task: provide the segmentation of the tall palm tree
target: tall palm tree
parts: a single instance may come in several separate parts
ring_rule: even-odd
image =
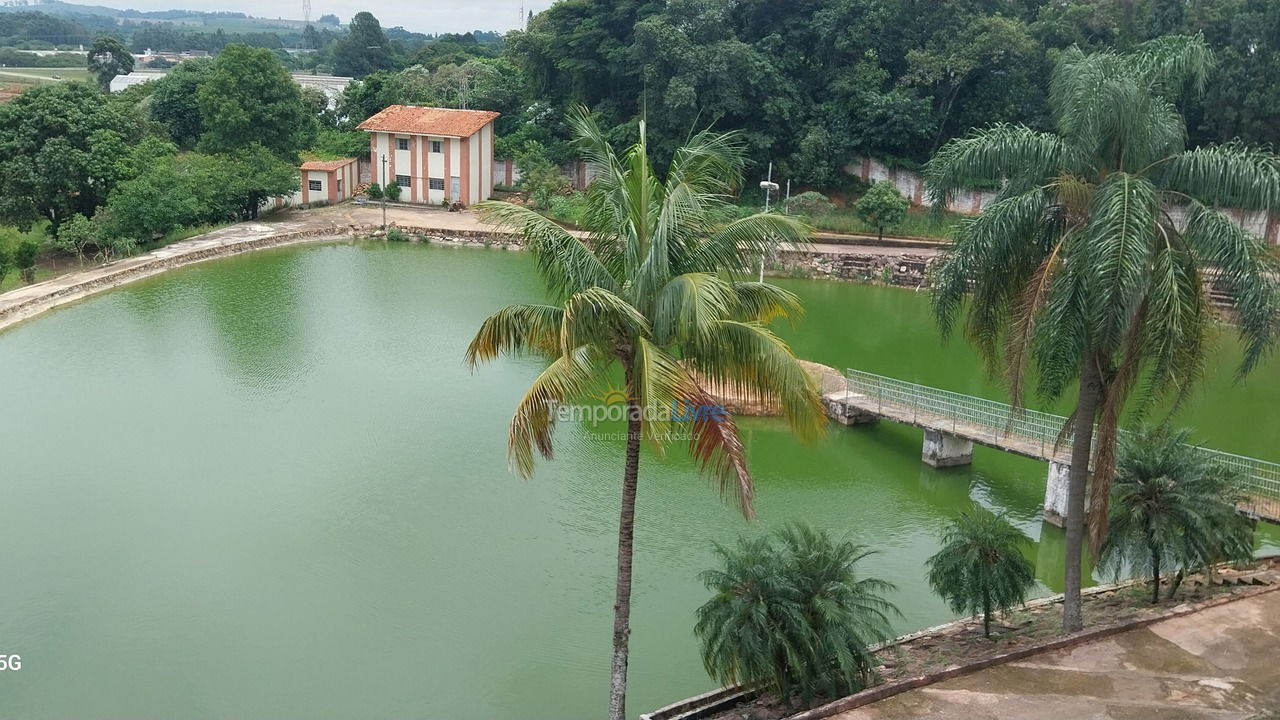
[[[1222,560],[1247,560],[1253,556],[1252,524],[1235,510],[1240,497],[1239,480],[1230,470],[1188,443],[1188,431],[1146,430],[1121,438],[1109,512],[1109,533],[1100,555],[1101,565],[1119,575],[1122,570],[1145,571],[1153,578],[1152,603],[1160,601],[1160,578],[1163,569],[1196,570]],[[1170,597],[1177,585],[1170,587]]]
[[[935,593],[947,600],[953,611],[967,614],[982,613],[984,636],[990,638],[990,623],[994,611],[1006,612],[1025,601],[1026,595],[1035,586],[1035,568],[1022,554],[1019,546],[1028,538],[1005,518],[980,507],[975,507],[947,524],[941,533],[941,549],[926,561],[928,583]]]
[[[1280,316],[1275,257],[1262,241],[1231,221],[1219,208],[1274,209],[1280,206],[1280,160],[1271,152],[1233,144],[1185,149],[1185,125],[1174,104],[1183,93],[1201,90],[1214,59],[1202,37],[1169,36],[1144,44],[1132,53],[1064,51],[1051,77],[1049,101],[1057,133],[1039,132],[1023,126],[997,125],[950,142],[929,162],[925,174],[932,204],[941,209],[959,188],[998,183],[998,196],[980,215],[962,222],[935,275],[934,310],[945,337],[967,307],[966,332],[995,371],[1003,363],[1014,406],[1022,405],[1025,370],[1036,368],[1038,395],[1055,400],[1078,380],[1073,422],[1062,434],[1073,435],[1066,524],[1064,631],[1082,628],[1080,597],[1086,490],[1092,458],[1094,488],[1088,510],[1089,541],[1096,551],[1104,539],[1117,425],[1129,394],[1141,381],[1147,402],[1162,395],[1184,398],[1201,372],[1213,318],[1204,284],[1211,278],[1228,294],[1244,347],[1240,376],[1250,371],[1276,339]]]
[[[671,413],[672,409],[716,407],[710,388],[730,388],[753,399],[777,401],[792,428],[805,440],[820,434],[824,418],[816,388],[787,345],[765,326],[776,317],[795,317],[801,310],[797,297],[767,283],[738,281],[752,259],[771,249],[778,239],[803,243],[809,229],[794,219],[767,213],[729,221],[728,201],[742,174],[742,148],[736,136],[700,133],[675,152],[666,177],[658,177],[650,163],[643,122],[638,143],[621,153],[615,152],[584,108],[569,115],[581,151],[598,174],[587,193],[586,235],[571,233],[528,208],[499,201],[479,204],[482,219],[521,232],[557,305],[510,305],[485,320],[465,355],[472,366],[506,353],[534,353],[550,362],[519,403],[509,427],[508,449],[513,469],[526,478],[534,471],[534,450],[550,460],[556,406],[581,398],[614,365],[621,365],[627,405],[627,436],[621,497],[609,712],[612,720],[624,719],[635,509],[641,440],[648,440],[659,452],[682,420],[691,455],[717,480],[722,495],[735,496],[745,517],[752,517],[753,483],[733,418],[719,412]]]

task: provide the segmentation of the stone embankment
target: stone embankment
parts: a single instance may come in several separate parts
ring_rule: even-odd
[[[216,231],[144,254],[13,290],[0,296],[0,330],[4,329],[52,309],[109,289],[159,274],[168,270],[212,259],[236,255],[256,250],[309,243],[341,241],[345,239],[382,236],[381,227],[376,225],[331,225],[313,226],[306,223],[278,223],[274,224],[242,224]],[[519,247],[519,239],[507,234],[474,230],[398,226],[399,230],[410,237],[448,244]]]
[[[890,253],[870,253],[851,248],[848,252],[838,253],[790,249],[782,251],[769,266],[772,273],[783,276],[863,282],[874,282],[910,288],[919,288],[927,285],[929,269],[937,254],[924,254],[907,250]]]

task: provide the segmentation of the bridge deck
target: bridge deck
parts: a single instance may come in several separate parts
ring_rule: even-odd
[[[989,447],[1039,460],[1070,464],[1071,436],[1059,439],[1066,418],[1033,410],[1016,409],[1007,404],[960,394],[850,369],[846,373],[844,387],[824,387],[824,397],[872,415],[921,428],[940,431]],[[1221,452],[1206,448],[1198,449],[1236,471],[1244,480],[1247,500],[1240,504],[1240,512],[1253,518],[1280,524],[1280,464]]]

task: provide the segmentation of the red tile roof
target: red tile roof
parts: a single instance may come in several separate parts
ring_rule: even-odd
[[[491,111],[465,110],[399,105],[391,105],[358,125],[357,129],[368,131],[389,132],[467,138],[501,115]]]
[[[333,161],[321,161],[317,160],[307,161],[302,164],[300,169],[304,171],[332,171],[340,169],[351,163],[356,162],[355,158],[349,158]]]

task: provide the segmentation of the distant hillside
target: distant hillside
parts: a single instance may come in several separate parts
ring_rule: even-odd
[[[160,11],[143,11],[63,2],[59,0],[47,0],[39,2],[26,2],[22,0],[6,0],[0,6],[0,13],[11,12],[42,12],[50,15],[79,18],[88,17],[111,18],[119,24],[126,25],[143,22],[162,23],[205,28],[212,30],[222,29],[227,32],[262,30],[268,28],[300,29],[306,24],[301,20],[253,17],[239,12],[207,12],[177,9]]]

